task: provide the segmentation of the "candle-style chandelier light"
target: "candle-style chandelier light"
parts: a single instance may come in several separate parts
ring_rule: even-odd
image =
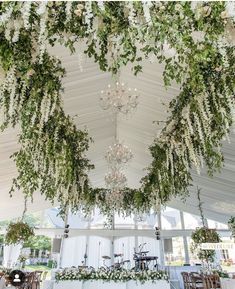
[[[109,188],[112,192],[116,192],[122,190],[127,184],[127,179],[125,175],[121,170],[125,164],[132,159],[133,155],[130,149],[125,145],[121,143],[117,140],[113,145],[109,147],[106,153],[105,158],[107,162],[110,169],[110,173],[109,171],[105,176],[105,181],[107,188]]]
[[[120,167],[125,164],[133,158],[133,155],[129,147],[123,144],[118,141],[116,141],[111,147],[110,145],[106,153],[105,158],[109,166],[109,167],[113,168],[116,167]]]
[[[124,173],[119,170],[119,168],[115,168],[113,169],[105,175],[105,181],[107,188],[111,190],[112,192],[117,191],[119,191],[123,189],[127,184],[127,179]]]
[[[114,113],[121,113],[125,115],[129,114],[131,112],[137,107],[138,103],[139,94],[136,88],[133,89],[129,87],[124,83],[116,82],[114,86],[108,85],[107,89],[101,91],[100,99],[100,103],[101,107],[105,110],[108,110]]]

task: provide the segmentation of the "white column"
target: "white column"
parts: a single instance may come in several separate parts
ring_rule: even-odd
[[[189,263],[190,262],[189,253],[187,238],[187,236],[183,236],[184,249],[185,255],[185,263]],[[180,213],[181,227],[184,231],[185,229],[184,216],[182,211],[180,211]]]
[[[164,241],[161,235],[160,236],[160,240],[156,240],[156,242],[159,242],[159,255],[160,265],[164,266],[165,265],[164,250],[164,243],[163,243]],[[160,230],[160,234],[162,233],[162,229],[161,214],[161,210],[159,209],[157,213],[158,226]]]
[[[64,231],[63,234],[61,238],[61,243],[60,252],[59,261],[57,267],[58,268],[62,267],[61,266],[64,252],[64,242],[65,240],[64,235]],[[69,209],[67,209],[65,213],[64,225],[64,229],[67,224],[68,222],[68,219]]]

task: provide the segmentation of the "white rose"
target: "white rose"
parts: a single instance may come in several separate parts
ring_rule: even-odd
[[[78,4],[77,7],[76,11],[75,9],[74,12],[78,17],[81,17],[83,12],[84,7],[83,4]]]
[[[203,7],[203,11],[204,17],[205,17],[209,16],[211,12],[211,7],[209,6],[205,6]]]
[[[222,11],[220,15],[222,19],[228,18],[229,17],[227,11],[225,10],[223,11]]]

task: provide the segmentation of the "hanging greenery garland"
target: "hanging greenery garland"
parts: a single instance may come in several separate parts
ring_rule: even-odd
[[[0,112],[3,117],[1,125],[2,130],[10,126],[19,126],[20,130],[19,140],[20,150],[13,155],[18,171],[18,177],[13,180],[12,193],[18,188],[26,195],[32,197],[35,191],[39,191],[52,202],[58,199],[63,212],[67,206],[75,211],[82,207],[88,209],[96,205],[105,209],[104,189],[91,189],[87,175],[92,166],[86,156],[90,139],[86,131],[77,129],[70,116],[65,115],[61,98],[62,88],[61,81],[65,74],[60,61],[49,54],[47,48],[59,42],[75,53],[75,44],[81,39],[85,39],[87,46],[85,53],[99,63],[100,68],[115,73],[124,65],[129,62],[133,63],[133,70],[135,74],[142,70],[142,61],[146,58],[154,58],[165,65],[163,76],[165,86],[170,86],[172,82],[177,82],[181,87],[179,95],[170,102],[170,113],[165,126],[160,135],[154,142],[150,149],[153,160],[139,190],[125,189],[121,203],[113,205],[113,209],[130,213],[133,208],[140,211],[147,210],[158,202],[164,204],[174,196],[187,196],[189,185],[192,179],[191,168],[195,167],[198,172],[205,165],[210,175],[222,167],[221,139],[228,138],[234,105],[235,69],[235,55],[234,44],[229,37],[234,31],[234,8],[228,7],[229,3],[223,2],[114,2],[110,1],[102,2],[53,1],[47,2],[11,2],[0,2],[0,65],[2,69],[3,78],[0,90]],[[170,49],[174,52],[169,57],[165,52]]]

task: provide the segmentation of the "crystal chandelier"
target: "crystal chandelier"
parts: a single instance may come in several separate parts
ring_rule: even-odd
[[[118,169],[114,169],[105,175],[105,181],[107,188],[111,190],[112,191],[119,191],[124,188],[127,184],[127,179],[124,173],[123,173]]]
[[[128,114],[136,108],[138,104],[138,99],[139,95],[136,88],[132,89],[132,88],[127,87],[127,85],[123,83],[116,82],[115,86],[113,87],[109,84],[107,89],[103,91],[104,90],[101,91],[100,102],[101,107],[105,110],[109,110],[112,112],[117,113],[121,113],[126,115]]]
[[[131,151],[128,147],[129,146],[124,145],[117,141],[114,145],[110,146],[109,147],[106,153],[105,158],[108,164],[111,168],[115,167],[119,167],[123,164],[125,164],[133,158],[133,155]]]

